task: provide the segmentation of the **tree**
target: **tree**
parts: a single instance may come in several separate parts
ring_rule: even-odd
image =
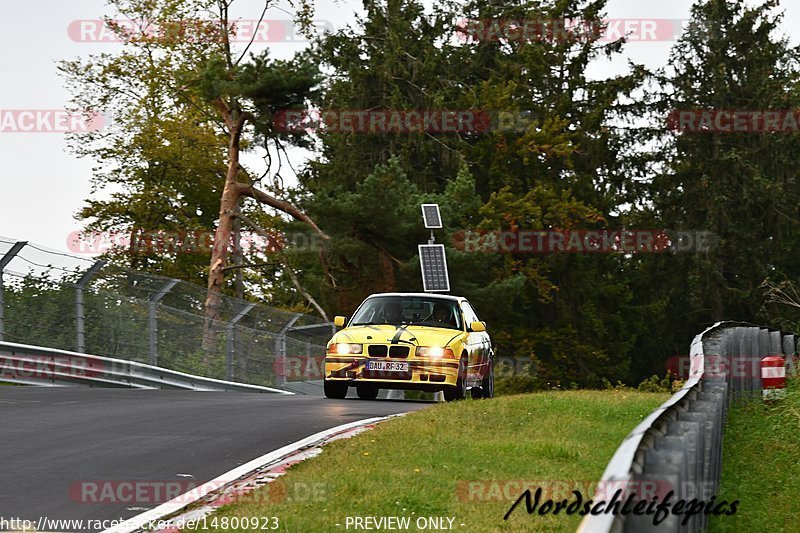
[[[666,225],[681,229],[709,230],[718,236],[718,245],[707,254],[683,255],[672,275],[680,278],[673,295],[676,304],[694,311],[693,323],[730,319],[757,321],[763,302],[761,284],[767,277],[796,279],[799,273],[793,250],[800,235],[800,209],[797,201],[800,185],[795,155],[800,147],[797,135],[775,132],[683,132],[676,133],[660,155],[666,167],[652,182],[651,193],[656,212]],[[779,2],[771,0],[750,8],[743,0],[711,0],[693,5],[691,27],[674,48],[665,77],[664,110],[790,110],[798,108],[798,49],[790,47],[787,38],[777,35],[781,16],[772,14]]]
[[[289,61],[272,61],[266,53],[247,56],[250,46],[239,52],[231,44],[237,27],[230,15],[232,0],[112,0],[119,14],[139,23],[136,29],[106,21],[124,43],[121,54],[102,54],[83,61],[64,62],[60,67],[73,89],[73,105],[78,109],[110,109],[119,128],[75,139],[74,151],[109,164],[110,170],[97,169],[95,189],[121,185],[124,190],[107,201],[91,200],[79,216],[90,221],[90,229],[138,230],[216,228],[211,254],[177,258],[173,255],[134,254],[131,266],[154,267],[154,263],[175,277],[197,276],[201,257],[211,261],[207,274],[208,297],[206,303],[209,324],[217,317],[232,236],[240,209],[260,224],[274,223],[275,215],[241,205],[244,197],[306,223],[315,231],[327,237],[306,214],[282,197],[281,187],[258,186],[262,179],[277,170],[269,167],[261,175],[243,167],[239,154],[259,143],[270,153],[284,153],[287,145],[303,143],[304,139],[275,130],[272,112],[303,104],[319,80],[315,67],[301,58]],[[298,18],[308,26],[311,11],[308,2],[298,3]],[[271,4],[265,0],[261,18]],[[216,20],[207,16],[216,11]],[[169,266],[176,260],[181,266]],[[179,262],[192,263],[190,268]]]
[[[113,248],[109,254],[118,264],[197,282],[205,277],[208,253],[170,253],[137,238],[143,234],[156,235],[160,232],[179,234],[205,233],[213,227],[225,169],[225,156],[219,130],[209,109],[182,98],[176,82],[176,73],[188,69],[202,60],[209,38],[180,39],[167,28],[187,26],[205,3],[172,1],[153,2],[115,0],[112,4],[122,17],[138,22],[135,28],[107,19],[106,24],[124,44],[122,51],[115,54],[105,53],[59,63],[59,68],[72,95],[72,107],[79,112],[98,111],[103,113],[106,126],[98,131],[70,134],[70,149],[79,156],[93,159],[92,193],[108,191],[108,199],[89,198],[76,217],[87,222],[86,232],[104,232],[131,236],[129,246]],[[163,33],[148,31],[148,24],[162,29]]]
[[[462,42],[454,39],[459,19],[525,20],[601,19],[604,2],[548,2],[535,6],[447,5],[429,16],[415,0],[367,1],[365,19],[322,41],[314,52],[331,74],[317,103],[322,109],[437,110],[483,110],[516,114],[522,128],[437,134],[320,131],[321,159],[311,162],[302,176],[302,207],[332,233],[331,265],[338,285],[326,293],[326,303],[346,314],[368,293],[377,290],[418,290],[420,286],[416,244],[427,240],[419,219],[419,204],[429,200],[442,203],[447,238],[460,231],[479,229],[554,229],[618,227],[621,223],[615,213],[629,197],[623,138],[610,122],[626,110],[620,102],[636,90],[644,74],[638,67],[632,74],[594,82],[584,75],[592,59],[619,51],[621,43],[601,44],[597,35],[571,40]],[[600,384],[602,376],[617,379],[626,374],[637,332],[627,326],[625,315],[645,309],[633,303],[622,257],[577,257],[466,253],[450,246],[448,257],[453,292],[470,296],[489,323],[500,354],[536,357],[541,365],[542,382]],[[308,282],[323,278],[313,270],[306,270]]]

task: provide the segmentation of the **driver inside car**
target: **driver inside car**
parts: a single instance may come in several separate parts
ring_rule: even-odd
[[[446,304],[437,303],[434,307],[430,320],[439,324],[452,325],[450,310]]]
[[[402,305],[398,302],[394,301],[390,301],[385,304],[383,308],[383,315],[386,323],[391,324],[399,324],[402,320]]]

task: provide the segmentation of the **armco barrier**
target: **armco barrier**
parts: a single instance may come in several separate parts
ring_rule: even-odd
[[[293,394],[287,391],[262,386],[250,385],[202,377],[136,362],[22,344],[0,342],[0,381],[19,384],[45,386],[77,386],[150,389],[176,389],[206,391],[224,391]]]
[[[594,499],[609,502],[617,489],[622,489],[621,499],[623,503],[632,493],[634,502],[656,498],[662,502],[669,491],[675,491],[670,501],[698,499],[707,502],[716,496],[721,472],[723,430],[729,401],[738,397],[761,398],[760,359],[770,355],[786,355],[787,365],[793,365],[797,346],[794,335],[736,323],[717,323],[695,337],[690,347],[691,371],[685,386],[651,414],[628,435],[614,454],[603,475]],[[705,531],[709,516],[703,512],[692,516],[684,522],[684,516],[670,513],[655,526],[653,514],[637,514],[630,512],[626,514],[612,512],[586,516],[577,530],[581,533],[621,533],[647,531],[670,532],[686,532]]]

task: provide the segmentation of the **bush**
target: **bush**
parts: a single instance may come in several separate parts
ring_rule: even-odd
[[[645,380],[638,385],[637,390],[641,392],[667,392],[671,393],[673,391],[671,378],[668,373],[662,378],[656,375],[651,376],[649,379]]]
[[[540,381],[535,375],[529,374],[517,374],[517,375],[498,377],[495,378],[495,395],[505,395],[527,393],[543,390]]]

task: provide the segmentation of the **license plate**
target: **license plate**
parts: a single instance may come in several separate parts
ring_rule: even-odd
[[[399,372],[409,372],[409,362],[381,361],[368,361],[366,366],[367,370],[376,371]]]

